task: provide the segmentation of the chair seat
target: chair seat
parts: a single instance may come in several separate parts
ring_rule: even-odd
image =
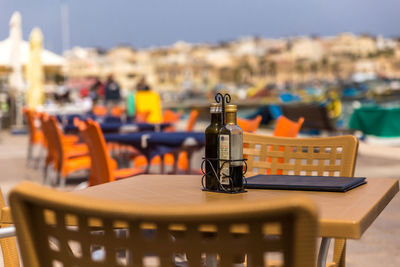
[[[124,169],[117,169],[113,171],[114,176],[115,180],[127,178],[133,176],[140,174],[146,173],[145,172],[145,171],[140,169],[130,168],[126,168]]]
[[[65,135],[62,137],[62,141],[66,143],[75,143],[79,141],[79,137],[75,135]]]
[[[91,160],[89,156],[80,156],[82,157],[77,157],[68,159],[65,163],[65,167],[64,170],[65,174],[80,170],[89,169],[91,165]]]
[[[40,143],[43,142],[44,138],[43,132],[40,130],[35,130],[37,131],[33,134],[31,142],[34,144]]]
[[[75,145],[70,145],[65,147],[66,151],[65,151],[68,158],[72,158],[86,155],[89,153],[88,150],[88,148],[86,144],[73,144]]]

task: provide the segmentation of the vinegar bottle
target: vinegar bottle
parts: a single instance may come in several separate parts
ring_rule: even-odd
[[[237,112],[237,105],[227,105],[225,109],[226,113],[226,121],[224,126],[220,129],[219,134],[219,143],[218,141],[219,148],[220,168],[220,183],[234,191],[238,191],[243,189],[243,161],[240,160],[243,158],[243,132],[241,128],[236,124]],[[229,162],[223,161],[225,160],[232,160]]]

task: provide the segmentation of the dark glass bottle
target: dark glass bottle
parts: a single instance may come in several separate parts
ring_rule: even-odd
[[[209,159],[218,159],[218,135],[220,130],[222,126],[222,112],[221,105],[217,103],[212,103],[210,107],[211,119],[211,124],[206,128],[205,133],[205,157]],[[218,170],[218,160],[209,160],[211,161],[206,161],[205,166],[206,175],[205,184],[206,189],[211,190],[218,190],[218,180],[217,182],[218,177],[215,176],[214,171],[218,175],[219,171]]]
[[[243,132],[241,128],[236,124],[236,119],[237,105],[227,105],[225,109],[226,113],[226,121],[224,126],[220,129],[219,136],[219,158],[222,159],[220,162],[220,182],[224,187],[229,188],[234,191],[238,191],[243,189],[243,161],[240,160],[243,158]],[[224,161],[224,160],[233,160],[229,162]]]

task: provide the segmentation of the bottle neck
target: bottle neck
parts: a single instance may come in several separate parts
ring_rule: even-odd
[[[226,115],[226,124],[235,124],[237,123],[237,119],[236,112],[227,112]]]
[[[217,112],[215,113],[211,113],[211,124],[221,124],[222,117],[222,113],[221,112]]]

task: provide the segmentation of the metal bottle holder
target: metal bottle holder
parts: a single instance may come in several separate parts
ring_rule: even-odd
[[[245,178],[245,174],[247,171],[247,159],[228,160],[217,158],[208,158],[204,157],[201,165],[202,177],[202,190],[207,191],[223,193],[241,193],[246,192],[245,187],[247,182]],[[241,188],[235,188],[232,177],[226,175],[221,172],[225,164],[231,164],[231,162],[236,162],[239,161],[243,162],[243,180]],[[215,97],[216,103],[221,103],[222,109],[222,117],[223,125],[225,125],[225,104],[230,103],[232,97],[228,94],[224,94],[218,93]],[[210,189],[206,188],[205,182],[206,176],[211,176],[216,181],[217,189]],[[221,182],[221,178],[229,178],[229,185],[223,185]],[[207,163],[211,171],[207,174],[206,169]],[[216,160],[217,171],[214,167],[212,163],[215,163]],[[222,166],[219,166],[222,161]]]

